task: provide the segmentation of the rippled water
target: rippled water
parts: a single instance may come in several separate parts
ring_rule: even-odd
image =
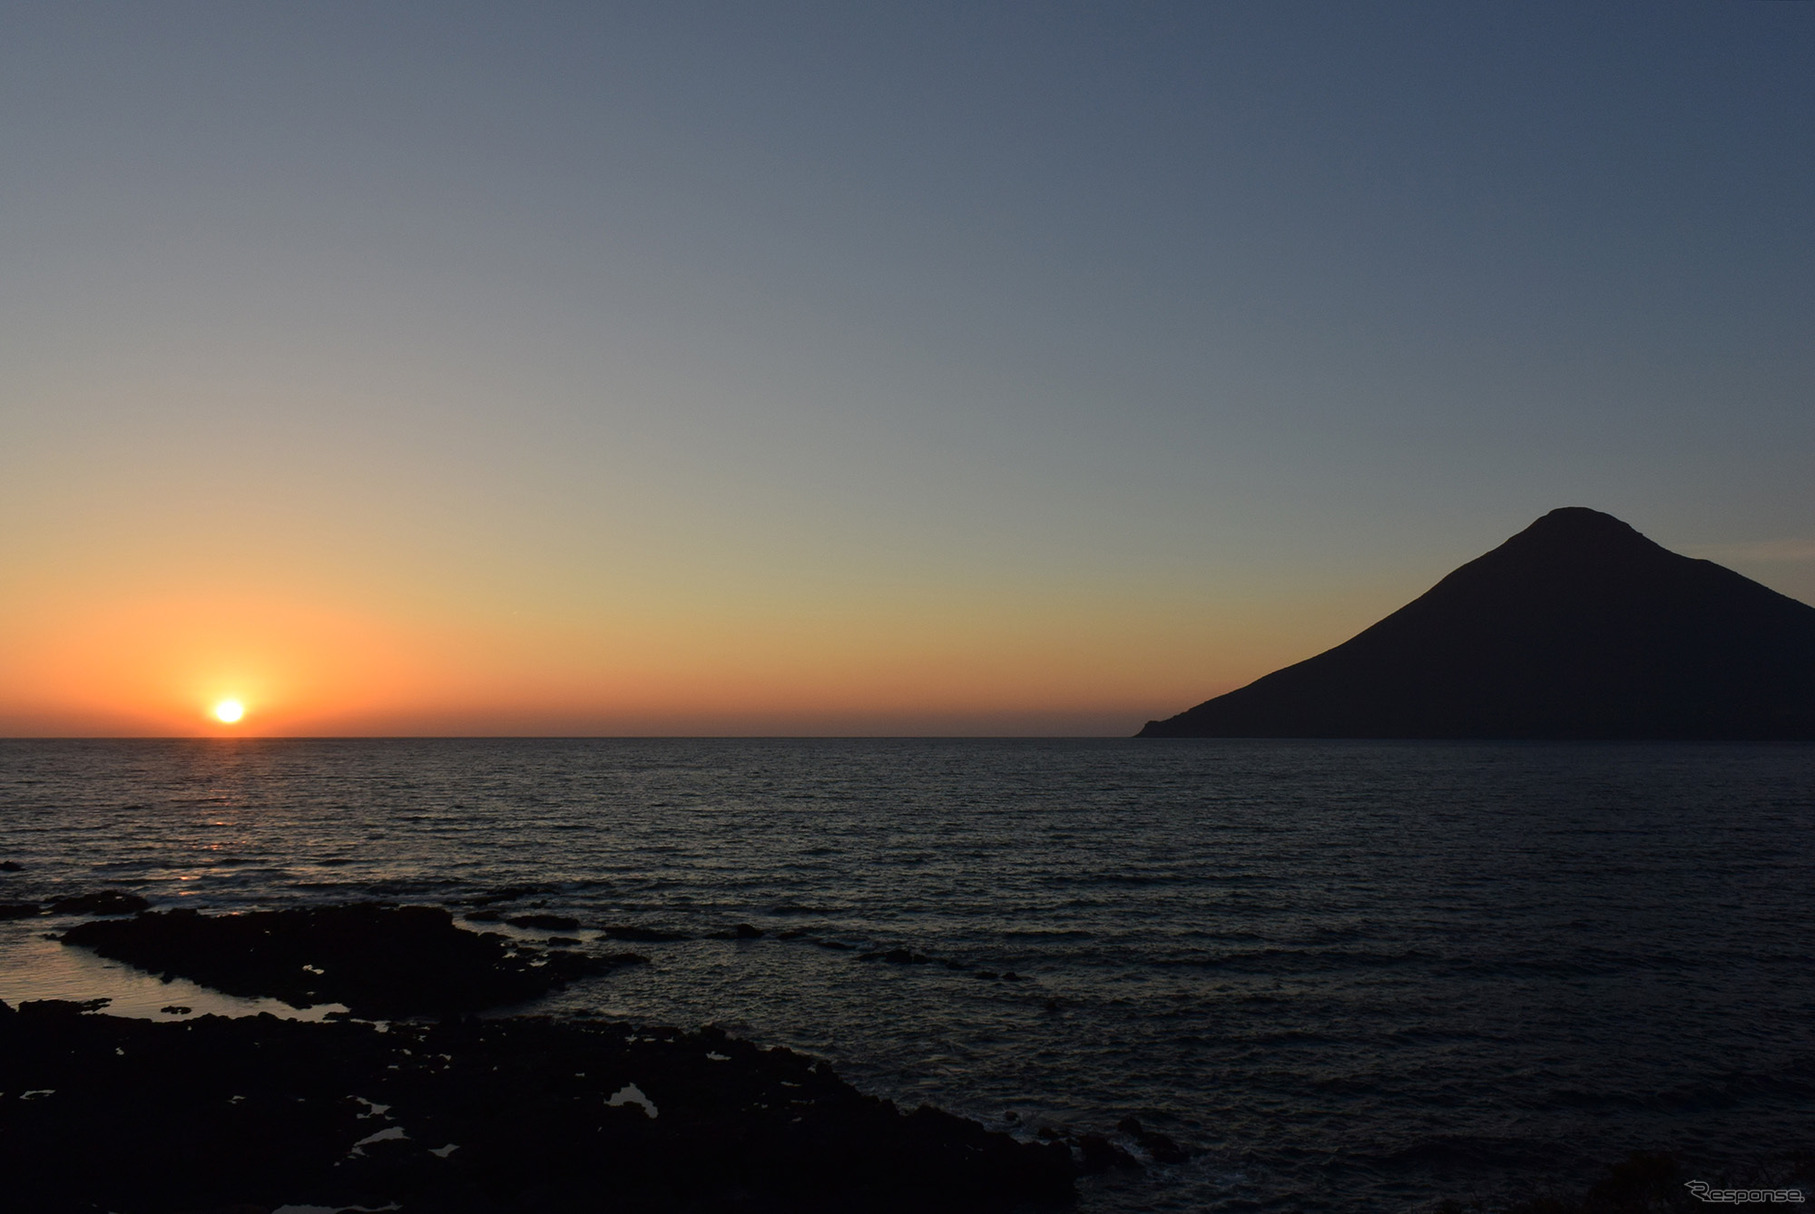
[[[768,930],[763,939],[637,944],[655,963],[566,991],[546,1005],[691,1026],[706,1022],[832,1058],[853,1083],[912,1103],[924,1099],[1022,1133],[1049,1122],[1106,1131],[1131,1112],[1199,1152],[1188,1164],[1088,1182],[1082,1210],[1413,1209],[1441,1196],[1511,1195],[1583,1179],[1634,1148],[1675,1148],[1712,1167],[1815,1142],[1815,746],[1059,741],[390,741],[0,742],[0,857],[23,867],[0,877],[0,901],[122,887],[167,904],[233,908],[373,898],[452,905],[499,885],[548,885],[533,901],[596,925],[633,923],[700,935],[746,921]],[[0,923],[0,998],[115,994],[146,1014],[162,995],[40,937],[50,920]],[[900,947],[933,961],[902,966],[859,956]]]

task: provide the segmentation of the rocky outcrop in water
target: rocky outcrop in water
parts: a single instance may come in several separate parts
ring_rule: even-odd
[[[113,916],[134,914],[148,909],[151,904],[143,897],[120,890],[104,890],[98,892],[57,899],[50,904],[50,912],[60,914]]]
[[[74,915],[129,915],[148,909],[151,904],[144,897],[117,890],[105,890],[97,892],[56,899],[45,905],[37,902],[0,902],[0,919],[31,917],[48,913]]]
[[[601,955],[566,949],[545,949],[495,933],[478,933],[458,927],[446,909],[365,904],[203,916],[187,909],[144,913],[125,919],[97,919],[70,928],[63,941],[157,974],[179,976],[236,996],[272,996],[300,1008],[339,1001],[358,1016],[382,1017],[460,1013],[529,1001],[585,975],[646,960],[634,954]]]
[[[1815,610],[1718,565],[1670,553],[1612,516],[1582,508],[1564,508],[1546,515],[1496,549],[1450,573],[1429,592],[1341,645],[1141,730],[1140,737],[1281,737],[1649,739],[1815,739]]]

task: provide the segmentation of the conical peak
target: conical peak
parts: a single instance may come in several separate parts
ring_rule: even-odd
[[[1526,529],[1526,534],[1541,534],[1549,536],[1627,536],[1641,539],[1645,538],[1628,524],[1609,514],[1579,505],[1554,509],[1538,519]]]
[[[1573,506],[1552,510],[1510,539],[1497,551],[1541,558],[1602,558],[1614,554],[1667,555],[1667,551],[1626,523],[1611,515],[1585,507]]]
[[[1672,553],[1611,515],[1579,506],[1551,511],[1496,548],[1454,570],[1422,596],[1336,647],[1142,730],[1145,736],[1639,738],[1815,739],[1815,610],[1712,563]]]
[[[1815,739],[1815,610],[1719,566],[1673,553],[1608,514],[1578,505],[1547,513],[1504,544],[1456,569],[1424,594],[1342,644],[1141,730],[1149,737],[1504,737],[1511,739]]]

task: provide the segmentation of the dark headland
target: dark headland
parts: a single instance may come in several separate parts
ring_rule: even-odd
[[[1339,646],[1140,730],[1139,737],[1232,737],[1815,740],[1815,609],[1716,564],[1672,553],[1610,515],[1577,506],[1553,510],[1497,548],[1453,571],[1428,592]]]

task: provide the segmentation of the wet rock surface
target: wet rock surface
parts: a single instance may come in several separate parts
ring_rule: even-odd
[[[217,915],[182,910],[142,913],[127,919],[97,919],[72,927],[63,941],[157,974],[181,976],[233,995],[275,997],[300,1008],[339,1001],[359,1016],[382,1017],[459,1013],[529,1001],[582,976],[646,960],[633,954],[598,956],[578,951],[541,948],[497,934],[473,932],[456,926],[447,909],[366,904]]]
[[[1146,1129],[1137,1117],[1127,1116],[1118,1123],[1117,1130],[1135,1141],[1155,1163],[1168,1164],[1183,1163],[1188,1157],[1188,1153],[1171,1138],[1163,1133]]]
[[[131,1214],[234,1208],[265,1211],[287,1203],[443,1212],[989,1210],[1050,1208],[1070,1200],[1074,1167],[1065,1145],[1029,1145],[928,1107],[907,1114],[847,1086],[824,1064],[782,1049],[762,1050],[709,1029],[696,1033],[587,1021],[449,1018],[438,1024],[301,1023],[262,1017],[158,1023],[85,1013],[81,1004],[30,1003],[0,1012],[0,1166],[12,1208],[46,1211],[113,1210]]]
[[[104,890],[97,892],[59,899],[51,903],[50,911],[60,914],[99,915],[128,915],[147,910],[151,904],[143,897],[119,890]]]

